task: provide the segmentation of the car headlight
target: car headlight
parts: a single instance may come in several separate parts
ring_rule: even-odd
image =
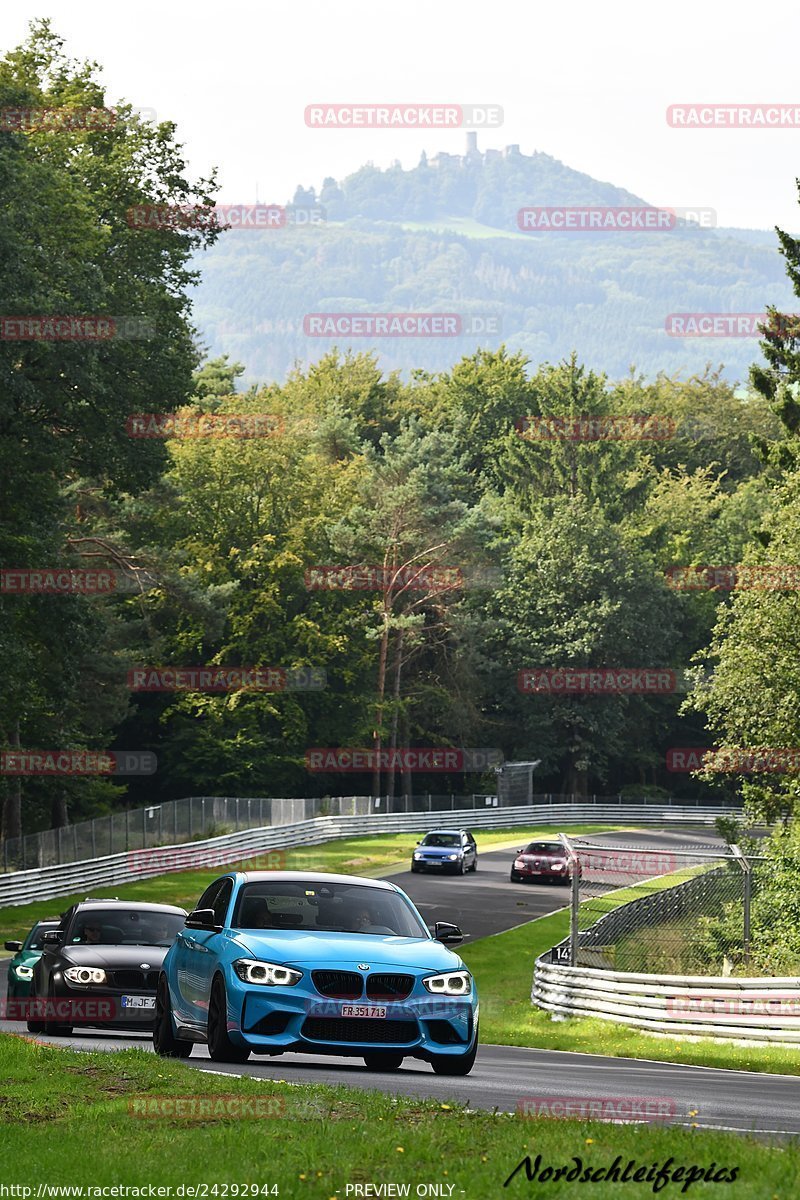
[[[422,856],[421,852],[417,851],[415,851],[413,855],[413,859],[418,859],[422,857]]]
[[[514,864],[515,868],[522,868],[526,865],[524,859],[520,857],[515,860]]]
[[[551,864],[553,869],[558,870],[563,870],[566,865],[564,861],[555,861]]]
[[[84,985],[93,984],[101,984],[106,982],[106,973],[103,969],[83,966],[69,967],[64,972],[64,977],[71,983]]]
[[[447,856],[448,860],[453,861],[455,861],[459,858],[459,854],[451,854]]]
[[[28,966],[21,965],[14,968],[14,972],[17,977],[22,980],[28,980],[32,979],[33,973],[33,969]]]
[[[246,983],[259,984],[267,986],[295,986],[303,976],[301,972],[285,966],[257,960],[240,959],[233,962],[233,968],[239,979]]]
[[[422,980],[424,987],[433,994],[441,994],[453,996],[467,996],[471,990],[471,977],[468,971],[461,970],[443,973],[427,977]]]

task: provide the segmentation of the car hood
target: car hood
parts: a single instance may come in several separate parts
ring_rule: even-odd
[[[562,863],[566,863],[566,856],[553,853],[541,854],[524,854],[516,855],[516,859],[520,859],[529,864],[539,864],[550,865],[556,862]]]
[[[345,933],[320,933],[292,930],[271,930],[262,932],[246,931],[237,934],[233,940],[249,955],[268,961],[272,958],[283,964],[299,966],[326,963],[343,967],[352,962],[365,962],[371,965],[437,970],[458,969],[462,964],[460,958],[443,944],[429,939],[392,936],[364,935]]]
[[[452,847],[421,846],[416,847],[416,852],[422,853],[431,857],[446,857],[453,854],[457,854],[461,852],[461,847],[456,846]]]
[[[33,967],[38,961],[41,956],[41,950],[28,950],[19,952],[12,958],[11,962],[16,967],[20,966]]]
[[[162,964],[168,948],[163,946],[131,945],[110,946],[68,945],[63,946],[61,954],[63,960],[75,965],[106,967],[114,969],[127,968],[140,968],[142,963],[148,963],[152,969],[158,969]]]

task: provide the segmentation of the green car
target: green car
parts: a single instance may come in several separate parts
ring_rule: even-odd
[[[7,996],[8,1000],[29,996],[34,966],[41,956],[43,948],[43,936],[48,930],[59,928],[60,918],[51,918],[40,921],[31,929],[24,942],[16,941],[5,941],[5,949],[15,953],[8,965],[7,986]]]

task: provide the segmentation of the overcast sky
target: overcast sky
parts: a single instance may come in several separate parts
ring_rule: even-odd
[[[0,8],[0,40],[5,50],[20,43],[33,17],[50,16],[73,56],[94,58],[102,65],[110,102],[123,98],[175,121],[195,174],[219,167],[223,202],[265,201],[285,203],[299,182],[318,185],[327,174],[340,178],[364,163],[415,165],[422,150],[460,152],[464,131],[311,129],[303,122],[306,105],[318,102],[404,102],[493,103],[504,108],[504,125],[478,138],[482,147],[519,143],[524,153],[538,149],[596,177],[624,187],[655,204],[714,208],[720,225],[800,228],[795,177],[800,174],[800,129],[679,130],[667,126],[667,106],[684,102],[795,104],[800,108],[797,56],[800,8],[794,0],[757,5],[747,0],[696,0],[649,6],[638,0],[565,0],[551,4],[503,0],[481,5],[472,0],[349,0],[276,3],[254,0],[113,3],[85,0],[58,3],[17,0]]]

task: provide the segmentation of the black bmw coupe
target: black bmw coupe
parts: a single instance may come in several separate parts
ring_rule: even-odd
[[[185,910],[169,905],[103,899],[82,901],[65,912],[59,925],[44,935],[42,956],[35,965],[27,1012],[29,1032],[68,1035],[77,1026],[90,1026],[113,1030],[151,1030],[154,1024],[156,986],[162,962],[178,931],[184,927]]]

